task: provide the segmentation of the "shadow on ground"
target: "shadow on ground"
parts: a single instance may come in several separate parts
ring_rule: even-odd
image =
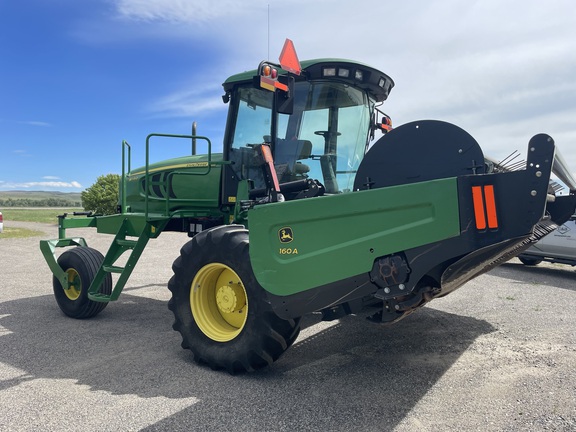
[[[220,415],[222,429],[249,430],[309,429],[354,430],[361,424],[365,428],[388,429],[399,422],[479,336],[495,330],[485,321],[425,308],[393,326],[385,327],[373,324],[359,317],[347,317],[324,329],[315,314],[303,318],[306,338],[301,337],[285,355],[271,367],[257,373],[234,376],[201,367],[192,362],[190,352],[180,349],[180,336],[171,329],[173,319],[164,302],[125,293],[121,299],[92,320],[73,320],[62,315],[51,296],[26,298],[0,304],[0,326],[4,328],[1,338],[0,361],[21,371],[18,375],[0,382],[0,389],[12,387],[26,380],[39,378],[72,379],[91,388],[117,394],[135,394],[141,397],[198,398],[200,402],[152,426],[146,430],[174,430],[212,423]]]
[[[490,272],[496,276],[501,277],[511,280],[517,281],[524,284],[526,283],[545,284],[564,289],[576,291],[576,273],[573,267],[567,265],[557,264],[543,264],[535,266],[528,266],[515,261],[511,261],[499,266]]]

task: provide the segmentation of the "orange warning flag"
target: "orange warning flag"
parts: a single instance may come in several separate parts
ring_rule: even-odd
[[[286,40],[279,58],[279,61],[282,68],[287,71],[295,74],[300,76],[301,70],[301,66],[292,41],[290,39],[286,39]]]

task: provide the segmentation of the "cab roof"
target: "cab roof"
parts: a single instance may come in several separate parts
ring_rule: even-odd
[[[310,81],[315,80],[329,80],[343,82],[366,90],[369,94],[377,103],[386,100],[390,91],[394,85],[394,81],[386,74],[376,69],[364,64],[350,60],[333,58],[320,59],[306,60],[301,62],[302,71],[300,76],[294,75],[296,81],[306,80]],[[230,76],[223,84],[224,90],[229,93],[235,85],[243,83],[252,82],[254,76],[258,75],[258,70],[253,70],[244,72]],[[287,74],[287,72],[278,67],[279,74]]]

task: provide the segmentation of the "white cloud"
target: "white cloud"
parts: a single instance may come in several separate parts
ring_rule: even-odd
[[[159,99],[151,104],[148,108],[150,112],[162,117],[194,117],[216,111],[223,111],[228,108],[222,101],[221,96],[223,93],[222,88],[218,85],[207,86],[197,85],[199,89],[182,89]]]
[[[33,126],[42,127],[52,127],[52,124],[48,122],[43,121],[29,120],[19,120],[0,118],[0,122],[3,122],[17,124]]]
[[[215,20],[225,17],[241,15],[246,15],[262,7],[266,9],[269,2],[246,0],[240,2],[236,0],[195,0],[192,2],[188,0],[119,0],[117,3],[117,11],[123,17],[131,19],[147,21],[161,21],[195,23]]]
[[[15,149],[10,152],[20,158],[28,158],[32,157],[32,153],[31,155],[27,150],[21,149]]]
[[[500,159],[516,149],[523,152],[530,137],[536,132],[546,132],[554,137],[571,166],[576,166],[576,147],[567,140],[575,135],[572,119],[576,117],[576,56],[572,55],[572,46],[576,36],[576,9],[571,0],[552,0],[543,5],[522,0],[469,2],[446,0],[439,2],[414,1],[395,4],[365,0],[356,0],[353,8],[347,2],[255,0],[238,1],[176,0],[119,0],[115,3],[118,17],[126,21],[145,22],[141,30],[147,34],[188,37],[192,43],[210,43],[217,47],[219,73],[231,74],[254,68],[269,54],[270,59],[276,59],[287,36],[293,40],[300,59],[330,57],[348,58],[372,65],[390,75],[397,83],[383,109],[391,115],[396,125],[421,118],[434,118],[454,122],[475,136],[486,153]],[[202,87],[177,84],[172,93],[154,103],[150,110],[164,116],[193,116],[223,107],[216,91],[193,92],[188,89]],[[199,67],[206,67],[205,62],[199,60]]]
[[[50,123],[41,121],[18,121],[18,123],[28,125],[42,127],[51,127],[52,125]]]
[[[31,182],[14,182],[0,181],[0,189],[9,190],[16,189],[47,188],[76,188],[81,189],[82,185],[76,181],[67,182],[57,181]]]

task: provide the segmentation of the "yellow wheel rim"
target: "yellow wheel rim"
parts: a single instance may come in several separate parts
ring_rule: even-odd
[[[246,291],[240,277],[228,266],[218,263],[212,263],[203,267],[196,275],[192,283],[190,294],[190,305],[194,319],[202,332],[211,339],[218,342],[227,342],[237,337],[245,326],[248,310],[248,303]]]
[[[81,291],[82,289],[82,285],[80,277],[78,272],[75,269],[71,268],[66,271],[68,278],[68,282],[69,288],[64,290],[64,292],[67,298],[73,301],[77,300],[80,296]]]

